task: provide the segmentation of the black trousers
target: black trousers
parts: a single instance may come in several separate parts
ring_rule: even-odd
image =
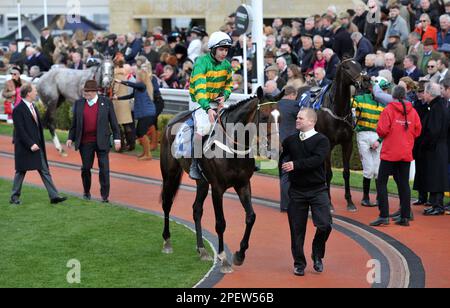
[[[289,193],[290,202],[288,208],[288,216],[291,234],[291,248],[295,267],[305,268],[307,264],[304,252],[304,244],[308,218],[309,208],[311,208],[313,222],[317,229],[312,245],[312,254],[317,257],[324,258],[326,243],[332,230],[332,219],[330,209],[330,201],[326,187],[306,192],[299,191],[291,186]]]
[[[85,195],[90,195],[91,184],[91,180],[92,176],[91,172],[96,154],[97,156],[99,168],[99,178],[101,189],[101,195],[103,199],[108,199],[110,191],[110,180],[109,157],[109,150],[99,150],[96,143],[90,143],[86,144],[82,144],[79,149],[82,161],[82,171],[81,175],[83,184],[84,192]]]
[[[389,218],[389,205],[387,187],[388,180],[390,175],[396,175],[396,180],[400,202],[401,214],[401,218],[409,218],[411,210],[411,191],[409,183],[410,162],[401,162],[403,161],[395,162],[381,160],[379,169],[377,190],[379,205],[380,217],[385,218]]]

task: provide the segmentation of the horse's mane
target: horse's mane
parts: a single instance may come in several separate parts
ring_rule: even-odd
[[[252,96],[235,104],[230,105],[224,110],[227,112],[231,112],[239,108],[250,101],[256,98],[257,96],[255,95],[253,96]]]

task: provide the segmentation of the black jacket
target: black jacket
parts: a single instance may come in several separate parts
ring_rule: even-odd
[[[15,165],[16,171],[42,170],[42,165],[40,151],[42,151],[47,162],[45,145],[42,125],[39,119],[39,113],[37,109],[35,109],[38,119],[38,124],[35,122],[31,112],[24,101],[23,101],[16,106],[13,111],[14,131],[14,136],[13,138],[15,150]],[[40,148],[40,150],[32,153],[31,148],[36,143]]]
[[[327,62],[326,69],[325,67],[326,73],[326,78],[330,80],[334,80],[335,77],[337,72],[337,66],[339,65],[340,61],[337,55],[335,54],[334,53],[330,60],[330,62]]]
[[[345,29],[343,28],[339,28],[336,32],[334,40],[333,48],[332,48],[337,55],[342,60],[344,56],[347,56],[351,58],[354,56],[354,51],[353,42],[351,38],[351,34]]]
[[[111,129],[114,140],[120,140],[120,129],[117,121],[112,102],[105,97],[99,96],[97,103],[98,104],[97,135],[97,145],[100,150],[109,150],[111,146]],[[75,149],[78,150],[81,143],[83,131],[83,113],[86,101],[86,99],[77,100],[74,105],[73,118],[72,125],[70,130],[68,139],[72,140],[75,145]]]
[[[365,59],[366,55],[373,53],[373,47],[372,43],[367,39],[368,38],[362,37],[358,44],[356,54],[354,58],[354,59],[362,65],[366,64],[365,63]]]
[[[414,184],[414,189],[429,192],[443,192],[448,191],[448,153],[447,138],[449,122],[447,103],[444,99],[438,97],[429,104],[429,111],[425,113],[422,123],[422,132],[417,141],[416,149],[417,155],[416,159],[419,163],[416,169],[416,174]]]

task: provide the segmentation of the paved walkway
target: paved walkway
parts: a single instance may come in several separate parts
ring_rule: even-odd
[[[256,287],[260,288],[285,287],[423,287],[450,287],[450,241],[449,216],[425,217],[421,215],[422,207],[413,208],[416,219],[409,228],[392,225],[374,230],[366,225],[378,215],[377,209],[360,207],[357,213],[350,213],[345,210],[344,191],[339,188],[333,188],[332,192],[336,211],[334,221],[334,230],[328,243],[324,274],[316,274],[309,263],[305,277],[297,277],[292,274],[292,259],[290,251],[290,239],[288,223],[286,214],[280,213],[275,207],[279,199],[279,186],[277,178],[255,175],[252,179],[254,203],[257,218],[244,265],[240,267],[234,267],[235,272],[225,276],[216,274],[219,280],[214,287]],[[159,200],[161,185],[161,175],[159,169],[159,161],[138,162],[134,156],[112,153],[110,157],[112,176],[111,201],[161,213],[162,209]],[[69,157],[61,158],[50,144],[47,150],[52,174],[58,188],[63,192],[79,195],[83,192],[80,175],[80,158],[78,153],[69,150]],[[228,248],[233,252],[238,249],[245,225],[245,215],[242,207],[231,192],[224,202],[225,215],[227,222],[225,241]],[[194,182],[184,175],[183,185],[174,204],[172,215],[183,220],[192,221],[192,204],[194,200],[193,188]],[[0,177],[12,179],[14,171],[13,148],[10,137],[0,136]],[[215,235],[215,223],[211,198],[207,198],[204,208],[203,227],[211,233]],[[373,259],[378,259],[381,265],[381,282],[371,284],[366,280],[369,271],[368,262]],[[311,254],[311,241],[314,234],[314,229],[311,222],[308,228],[305,250],[307,256]],[[42,186],[38,173],[31,172],[25,182]],[[94,180],[92,189],[93,197],[100,198],[98,181]],[[355,203],[361,199],[361,192],[352,192]],[[391,198],[393,210],[397,207],[398,201]]]

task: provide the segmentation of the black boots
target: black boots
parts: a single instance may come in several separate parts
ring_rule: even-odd
[[[365,207],[376,207],[377,205],[376,203],[374,204],[370,202],[370,197],[369,195],[370,191],[370,187],[371,179],[365,178],[364,176],[363,181],[363,200],[361,201],[361,205]]]

